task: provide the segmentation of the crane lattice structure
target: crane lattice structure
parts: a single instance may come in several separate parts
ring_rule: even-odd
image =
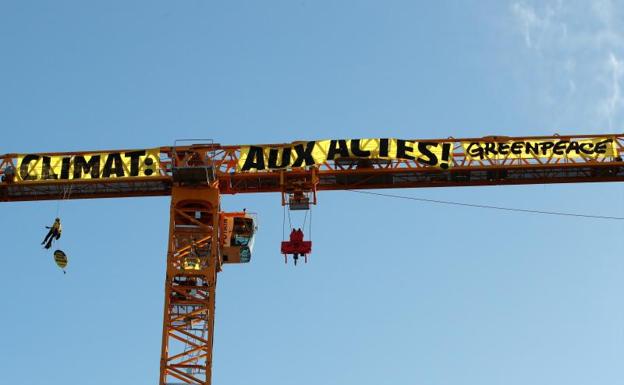
[[[159,384],[211,384],[211,379],[217,274],[225,263],[249,262],[254,232],[253,218],[246,212],[221,212],[220,195],[227,194],[273,192],[281,193],[282,203],[293,209],[304,209],[315,203],[317,191],[335,190],[571,183],[624,181],[624,134],[562,136],[502,137],[400,141],[392,139],[299,142],[256,146],[226,146],[214,143],[164,147],[148,150],[127,150],[25,154],[8,154],[0,156],[0,202],[55,200],[65,197],[71,188],[71,199],[171,196],[170,216]]]

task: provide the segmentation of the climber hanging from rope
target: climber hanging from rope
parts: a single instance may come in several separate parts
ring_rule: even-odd
[[[60,218],[57,217],[54,222],[52,226],[45,226],[49,230],[47,234],[41,244],[44,245],[45,249],[49,249],[51,247],[53,240],[58,240],[61,236],[62,228]]]

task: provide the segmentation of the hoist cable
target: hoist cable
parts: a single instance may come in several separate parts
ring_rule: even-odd
[[[304,218],[303,224],[302,226],[304,230],[307,222],[308,212],[310,210],[306,210]]]
[[[282,241],[286,240],[285,239],[285,228],[286,212],[286,208],[287,207],[283,206],[283,215],[282,232]]]
[[[311,242],[312,238],[312,205],[309,210],[310,212],[309,232],[309,236],[308,238]]]
[[[477,208],[515,212],[536,214],[547,215],[560,216],[575,217],[592,219],[613,220],[624,220],[624,217],[608,216],[565,212],[515,208],[489,205],[468,203],[442,200],[431,199],[389,194],[357,190],[346,190],[346,191],[363,194],[392,198],[417,201],[429,203],[450,205]]]

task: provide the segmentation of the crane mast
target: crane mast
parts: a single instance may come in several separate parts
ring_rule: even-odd
[[[158,196],[171,196],[159,385],[180,383],[204,385],[211,382],[217,274],[225,263],[249,262],[254,232],[253,218],[246,212],[225,213],[220,210],[220,195],[226,194],[274,192],[281,193],[282,204],[301,209],[316,201],[317,191],[396,188],[444,187],[624,181],[624,135],[594,135],[513,137],[493,136],[481,138],[418,140],[370,139],[315,141],[249,146],[224,146],[217,144],[160,147],[153,149],[0,155],[0,202]]]
[[[172,192],[165,290],[162,345],[160,369],[160,384],[166,384],[169,377],[191,384],[210,384],[214,327],[215,292],[218,272],[221,266],[221,257],[218,246],[219,232],[219,190],[210,185],[205,187],[173,187]]]

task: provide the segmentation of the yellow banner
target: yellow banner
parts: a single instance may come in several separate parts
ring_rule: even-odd
[[[92,179],[105,179],[139,177],[153,177],[160,176],[160,149],[137,150],[118,152],[87,153],[72,155],[62,155],[28,154],[18,155],[17,162],[17,181],[81,180]]]
[[[595,159],[601,157],[617,155],[617,150],[614,138],[596,138],[588,140],[560,140],[555,138],[547,140],[517,140],[489,142],[462,142],[462,146],[467,160],[492,160],[515,159],[528,159],[573,158]]]
[[[273,170],[318,165],[338,159],[379,159],[402,160],[414,160],[426,166],[448,169],[451,164],[453,143],[447,143],[382,138],[378,139],[324,140],[319,141],[297,142],[279,147],[263,146],[242,146],[237,166],[237,171],[256,171]]]

